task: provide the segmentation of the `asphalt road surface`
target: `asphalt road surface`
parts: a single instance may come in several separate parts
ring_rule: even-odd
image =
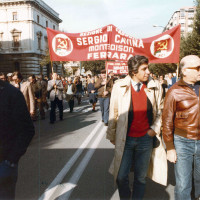
[[[118,192],[114,183],[113,176],[108,171],[114,155],[114,147],[106,138],[106,128],[101,121],[101,115],[99,106],[97,103],[97,112],[92,112],[92,108],[87,98],[83,98],[83,102],[78,106],[76,100],[73,114],[69,113],[69,109],[66,102],[64,102],[64,117],[63,121],[59,121],[58,114],[56,123],[49,125],[49,111],[46,112],[46,119],[35,122],[36,134],[29,147],[26,153],[21,159],[19,165],[19,174],[16,191],[16,200],[65,200],[69,199],[74,200],[119,200]],[[167,186],[163,186],[153,182],[148,179],[145,196],[144,200],[174,200],[173,193],[175,182],[173,172],[173,165],[169,164],[169,178]],[[130,174],[131,181],[134,174]]]

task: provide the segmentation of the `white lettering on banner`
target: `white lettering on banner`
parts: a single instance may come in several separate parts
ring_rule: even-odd
[[[126,68],[123,66],[113,66],[113,69],[117,70],[121,70],[119,69],[123,70]]]
[[[99,44],[101,45],[90,46],[89,48],[89,52],[101,51],[110,50],[114,51],[127,52],[134,53],[134,48],[132,47],[122,45],[108,44]]]
[[[105,34],[103,35],[88,37],[77,38],[77,45],[81,46],[82,45],[88,45],[99,44],[108,42],[108,36],[109,35]]]
[[[107,26],[107,32],[112,32],[112,26]]]
[[[140,47],[144,48],[143,41],[140,39],[131,38],[130,40],[130,38],[126,38],[119,35],[115,35],[115,43],[129,45],[131,46],[140,48]]]
[[[87,36],[91,35],[100,34],[102,33],[102,28],[98,29],[93,31],[80,33],[80,36]]]
[[[129,59],[129,58],[133,56],[132,54],[120,53],[116,52],[112,53],[114,52],[109,52],[109,51],[107,52],[103,52],[89,53],[87,54],[87,58],[88,60],[99,59],[107,59],[107,58],[115,60],[115,59],[118,60],[125,60],[125,61]]]
[[[120,73],[122,74],[125,73],[123,74],[128,73],[128,70],[120,70]]]

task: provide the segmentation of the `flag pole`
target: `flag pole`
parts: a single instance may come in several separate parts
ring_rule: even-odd
[[[106,62],[106,66],[105,64],[106,70],[106,84],[107,82],[107,60]],[[106,90],[106,85],[105,83],[104,90],[105,92]]]
[[[52,60],[51,63],[52,75],[54,73],[53,64]]]
[[[176,83],[178,81],[179,69],[179,63],[177,63],[177,70]]]

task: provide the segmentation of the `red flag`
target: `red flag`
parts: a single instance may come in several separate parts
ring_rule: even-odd
[[[47,28],[48,41],[49,45],[50,56],[52,61],[83,61],[104,60],[127,61],[131,56],[138,55],[143,55],[149,58],[150,63],[179,63],[180,41],[180,25],[177,26],[163,33],[150,38],[140,39],[135,38],[124,33],[112,24],[107,26],[91,31],[80,33],[65,33],[51,29]]]

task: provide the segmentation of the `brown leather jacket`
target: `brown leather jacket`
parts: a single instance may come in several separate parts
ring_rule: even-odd
[[[107,79],[106,86],[106,91],[108,91],[108,93],[105,97],[103,94],[105,86],[100,84],[103,82],[101,81],[103,81],[101,77],[96,81],[95,86],[95,87],[98,91],[98,96],[99,98],[103,97],[105,98],[109,97],[110,99],[112,89],[113,87],[113,80],[109,78]]]
[[[163,124],[163,138],[165,142],[167,150],[174,149],[174,144],[173,140],[174,140],[173,134],[174,134],[190,139],[196,140],[200,140],[200,104],[199,97],[197,97],[196,93],[182,80],[180,80],[171,87],[168,91],[165,98],[164,105],[162,120]]]

